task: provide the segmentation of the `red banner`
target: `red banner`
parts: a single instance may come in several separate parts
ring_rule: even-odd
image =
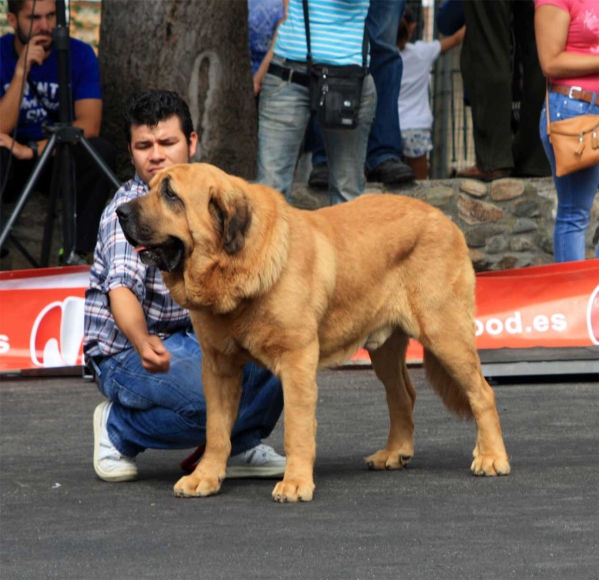
[[[89,266],[15,271],[0,273],[0,372],[40,368],[72,367],[83,364],[82,353],[84,321],[84,296],[89,277]]]
[[[553,347],[582,347],[599,345],[599,259],[504,271],[477,274],[475,333],[478,349]],[[0,272],[0,372],[13,372],[26,369],[68,367],[82,364],[83,320],[84,293],[88,284],[89,266],[78,267]],[[421,362],[423,348],[412,340],[408,352],[408,362]],[[360,351],[351,359],[354,364],[368,363],[368,353]]]
[[[477,349],[485,349],[549,347],[581,347],[599,345],[599,259],[477,274],[475,328]],[[421,345],[411,340],[406,359],[411,363],[421,362],[423,354]],[[368,353],[360,350],[351,360],[355,362],[368,361]]]

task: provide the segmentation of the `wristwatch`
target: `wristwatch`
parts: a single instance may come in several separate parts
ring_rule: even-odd
[[[34,161],[38,159],[39,157],[39,150],[37,141],[30,141],[27,145],[33,152],[33,159]]]

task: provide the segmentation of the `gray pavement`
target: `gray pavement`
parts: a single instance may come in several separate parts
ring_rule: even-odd
[[[500,478],[476,478],[468,472],[475,428],[450,416],[426,383],[421,369],[410,371],[418,393],[416,409],[416,455],[409,469],[399,472],[369,473],[361,459],[385,444],[388,423],[384,392],[370,370],[331,371],[320,374],[318,453],[315,472],[316,494],[312,504],[275,504],[269,497],[274,481],[228,480],[217,497],[187,500],[174,498],[171,487],[180,475],[178,464],[187,451],[148,451],[139,457],[140,481],[110,485],[96,479],[92,466],[92,412],[102,399],[94,384],[78,378],[3,379],[0,388],[0,576],[3,580],[29,578],[124,579],[316,578],[487,579],[586,579],[599,577],[599,387],[596,382],[524,383],[495,386],[506,444],[512,460],[512,475]],[[282,451],[282,424],[269,440]]]

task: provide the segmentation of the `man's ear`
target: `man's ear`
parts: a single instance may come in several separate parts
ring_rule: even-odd
[[[209,210],[214,222],[215,229],[221,236],[224,250],[229,254],[235,254],[241,251],[245,245],[245,238],[251,222],[251,212],[249,201],[241,190],[231,190],[226,192],[214,192],[209,202]]]
[[[17,16],[13,13],[8,11],[7,16],[7,21],[10,26],[16,31],[18,24]]]
[[[190,139],[188,149],[188,159],[192,159],[195,155],[197,147],[198,137],[196,133],[192,132],[190,135]]]

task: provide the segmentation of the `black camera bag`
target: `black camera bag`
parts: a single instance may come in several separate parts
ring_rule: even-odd
[[[368,37],[365,23],[363,46],[363,65],[336,66],[314,63],[312,62],[308,8],[308,0],[303,0],[304,15],[308,53],[307,57],[310,79],[310,109],[316,114],[321,127],[331,129],[353,129],[357,128],[364,78],[369,74],[367,66]]]

